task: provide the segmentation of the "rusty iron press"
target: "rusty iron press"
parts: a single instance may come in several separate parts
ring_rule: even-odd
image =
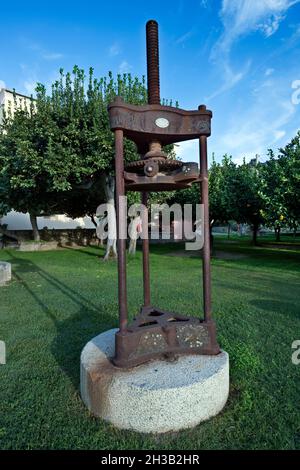
[[[157,21],[151,20],[146,24],[147,58],[148,104],[141,106],[131,105],[124,102],[121,97],[117,97],[109,106],[110,127],[115,136],[116,209],[117,215],[119,329],[115,336],[115,356],[112,362],[119,367],[129,368],[154,359],[175,356],[181,354],[196,354],[215,355],[221,352],[216,339],[216,329],[211,313],[210,237],[208,188],[207,139],[211,133],[212,112],[206,109],[205,105],[199,106],[197,110],[188,111],[170,106],[161,106],[160,101],[158,27]],[[128,320],[126,270],[126,235],[119,233],[127,228],[127,216],[124,205],[120,201],[127,191],[141,191],[141,201],[148,212],[148,193],[152,191],[164,191],[189,188],[193,183],[201,185],[201,202],[204,206],[204,241],[202,258],[203,274],[203,318],[196,318],[162,310],[152,305],[150,295],[149,238],[142,239],[143,259],[143,279],[144,303],[139,313],[129,325]],[[199,138],[200,172],[197,163],[168,159],[163,150],[163,145]],[[125,136],[136,144],[141,159],[124,166],[123,146]]]

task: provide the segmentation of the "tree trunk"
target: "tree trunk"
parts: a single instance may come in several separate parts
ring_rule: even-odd
[[[275,227],[275,236],[276,242],[280,242],[280,234],[281,230],[280,227]]]
[[[142,223],[140,215],[135,215],[131,220],[128,231],[129,237],[129,244],[128,253],[132,255],[135,255],[136,251],[137,241],[137,239],[141,230],[141,223]]]
[[[97,222],[96,222],[93,214],[89,216],[91,217],[90,218],[94,226],[97,227]]]
[[[211,222],[210,227],[210,253],[211,257],[213,255],[214,247],[214,238],[212,232],[213,228],[213,224]]]
[[[229,222],[228,225],[227,236],[229,240],[230,238],[231,226]]]
[[[30,221],[32,226],[34,241],[40,242],[40,236],[37,221],[37,216],[35,214],[31,214],[30,212]]]
[[[294,225],[293,236],[294,240],[296,240],[297,232],[297,225]]]
[[[257,246],[258,242],[257,244],[257,238],[258,226],[259,225],[255,224],[253,226],[253,239],[252,237],[253,245],[256,246]]]
[[[107,211],[108,227],[108,236],[106,248],[106,252],[104,258],[105,262],[111,257],[116,260],[117,256],[117,250],[116,246],[117,238],[117,226],[116,215],[114,194],[115,192],[115,182],[114,178],[109,176],[106,180],[105,192],[106,194],[108,209],[111,208],[113,209]]]
[[[93,224],[96,228],[96,232],[98,240],[98,246],[103,246],[104,242],[103,244],[103,238],[99,238],[98,235],[97,231],[98,225],[95,219],[94,214],[90,215],[90,218]]]
[[[129,254],[134,255],[136,254],[136,248],[137,240],[135,239],[130,239],[128,251]]]

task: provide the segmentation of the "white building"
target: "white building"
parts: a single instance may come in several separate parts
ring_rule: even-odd
[[[38,228],[42,229],[46,227],[49,229],[58,229],[62,230],[66,229],[87,228],[95,228],[89,217],[80,218],[76,219],[72,219],[62,214],[45,217],[37,217]],[[3,224],[7,225],[7,230],[32,230],[32,228],[29,217],[29,214],[19,213],[20,212],[11,211],[5,216],[0,219],[0,224],[3,225]]]
[[[27,96],[23,95],[7,89],[1,88],[0,91],[0,126],[4,118],[3,117],[4,113],[11,113],[12,117],[14,115],[15,109],[21,107],[23,110],[26,106],[29,110],[31,103],[31,98]]]
[[[95,228],[89,217],[86,217],[74,220],[63,215],[55,215],[48,217],[38,217],[37,220],[39,229],[46,227],[50,229],[74,229],[78,227],[85,228]],[[16,108],[20,107],[29,109],[31,102],[31,98],[27,96],[12,91],[7,89],[1,88],[0,91],[0,126],[3,121],[3,117],[4,113],[9,113],[13,116]],[[29,217],[29,214],[25,214],[12,211],[10,213],[0,219],[0,224],[7,224],[7,230],[30,230],[32,229]]]

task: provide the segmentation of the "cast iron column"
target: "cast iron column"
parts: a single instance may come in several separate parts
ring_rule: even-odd
[[[115,162],[116,184],[116,204],[117,226],[117,240],[118,262],[118,289],[119,311],[119,322],[120,332],[123,333],[126,331],[127,323],[127,299],[126,276],[126,235],[124,238],[124,230],[126,234],[127,222],[126,206],[125,208],[123,204],[121,204],[120,197],[125,195],[124,172],[123,147],[123,131],[118,129],[115,132]]]
[[[204,206],[204,221],[203,225],[204,233],[203,260],[203,292],[204,314],[205,321],[211,321],[211,283],[210,260],[210,231],[209,208],[208,176],[207,153],[207,136],[201,136],[199,140],[200,142],[200,164],[201,184],[200,182],[201,190],[201,202]]]
[[[145,207],[143,208],[142,215],[142,231],[143,237],[142,241],[143,255],[143,278],[144,300],[144,306],[150,306],[150,281],[149,258],[149,249],[148,226],[148,192],[142,192],[142,203]]]

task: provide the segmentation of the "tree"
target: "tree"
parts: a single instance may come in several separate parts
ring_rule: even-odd
[[[224,185],[225,181],[224,174],[225,163],[229,163],[230,159],[225,156],[222,164],[216,162],[213,154],[213,159],[212,164],[209,170],[209,189],[210,219],[211,241],[211,249],[213,244],[212,229],[214,223],[219,222],[223,223],[228,221],[227,206],[227,199],[225,195]],[[171,195],[167,196],[167,202],[171,205],[175,203],[180,204],[183,209],[185,204],[193,205],[192,216],[195,223],[197,218],[196,211],[196,205],[201,203],[201,199],[200,184],[194,183],[188,189],[174,191]]]
[[[12,208],[21,212],[29,212],[33,228],[34,236],[35,240],[39,240],[39,235],[36,223],[36,216],[43,213],[51,212],[53,204],[53,198],[50,196],[54,188],[53,179],[49,173],[45,171],[44,166],[45,159],[44,155],[47,149],[46,142],[47,137],[46,132],[49,120],[46,114],[35,114],[33,100],[29,109],[17,109],[14,116],[11,115],[5,116],[2,132],[0,136],[0,199],[5,202],[6,207],[5,212]],[[51,132],[50,125],[47,132]]]
[[[228,194],[230,198],[230,205],[232,216],[231,218],[238,223],[246,223],[251,226],[253,235],[253,244],[257,246],[257,234],[260,226],[264,220],[263,215],[264,203],[260,188],[261,188],[259,168],[259,165],[252,165],[244,161],[241,165],[233,164],[232,169],[233,170],[228,181]]]
[[[214,156],[213,157],[212,164],[209,170],[209,193],[210,215],[212,225],[217,222],[220,223],[229,223],[230,220],[234,219],[236,212],[235,203],[232,197],[232,182],[234,178],[236,170],[236,165],[232,162],[232,158],[226,154],[225,154],[220,164],[216,162]]]
[[[238,223],[247,223],[251,225],[253,232],[253,242],[257,245],[257,233],[260,225],[263,221],[263,213],[264,203],[260,189],[260,182],[259,167],[248,164],[244,161],[242,165],[237,165],[232,161],[232,157],[225,155],[221,163],[217,163],[214,158],[211,166],[209,170],[209,193],[210,213],[211,227],[215,222],[226,223],[233,219]],[[190,203],[194,205],[200,202],[200,193],[198,185],[194,185],[186,190],[176,192],[172,200],[181,204]]]
[[[39,83],[36,89],[36,100],[32,102],[30,109],[17,109],[14,118],[7,116],[4,122],[4,132],[0,138],[0,156],[2,165],[0,172],[0,194],[6,194],[6,209],[11,208],[23,212],[29,212],[35,239],[39,239],[36,216],[44,214],[64,213],[73,218],[89,215],[96,225],[95,216],[97,207],[106,201],[108,176],[114,176],[114,138],[109,126],[107,106],[117,94],[127,102],[137,105],[147,103],[147,93],[144,76],[141,80],[128,74],[118,75],[115,80],[110,71],[107,77],[96,79],[91,67],[87,81],[84,71],[75,66],[71,75],[60,69],[60,78],[53,84],[51,94],[47,96],[46,87]],[[125,139],[124,151],[125,163],[139,158],[134,143]],[[165,151],[173,158],[173,146],[166,146]]]
[[[94,214],[99,203],[104,202],[104,175],[113,173],[114,163],[114,154],[113,135],[109,127],[107,105],[118,93],[124,100],[134,104],[141,104],[146,102],[146,91],[144,78],[140,81],[137,77],[132,78],[130,74],[118,75],[115,81],[111,74],[99,80],[94,78],[93,69],[90,69],[87,88],[84,71],[75,66],[72,74],[60,71],[60,79],[53,84],[51,95],[47,95],[45,86],[40,84],[36,87],[37,97],[31,104],[30,109],[17,108],[15,114],[6,116],[0,138],[0,192],[3,212],[11,208],[23,212],[29,212],[35,239],[39,239],[36,221],[38,215],[62,212],[72,217],[76,217]],[[129,161],[138,158],[134,143],[125,141],[125,160]]]
[[[276,236],[276,240],[280,242],[280,236],[281,228],[285,226],[293,228],[295,232],[300,221],[300,142],[300,131],[284,148],[279,149],[279,154],[275,157],[274,152],[269,149],[269,160],[260,166],[261,188],[261,193],[265,203],[263,214],[265,224],[274,228]]]
[[[300,130],[297,134],[284,148],[279,149],[278,162],[281,168],[282,180],[281,189],[283,193],[284,207],[285,205],[289,225],[290,225],[296,233],[297,227],[300,223],[300,150]]]
[[[281,228],[287,223],[288,217],[288,212],[285,201],[283,186],[285,179],[285,174],[284,167],[279,160],[275,158],[273,151],[269,149],[269,160],[259,166],[261,186],[260,190],[265,207],[262,211],[262,215],[264,219],[264,224],[275,229],[276,241],[280,241],[280,236]]]

